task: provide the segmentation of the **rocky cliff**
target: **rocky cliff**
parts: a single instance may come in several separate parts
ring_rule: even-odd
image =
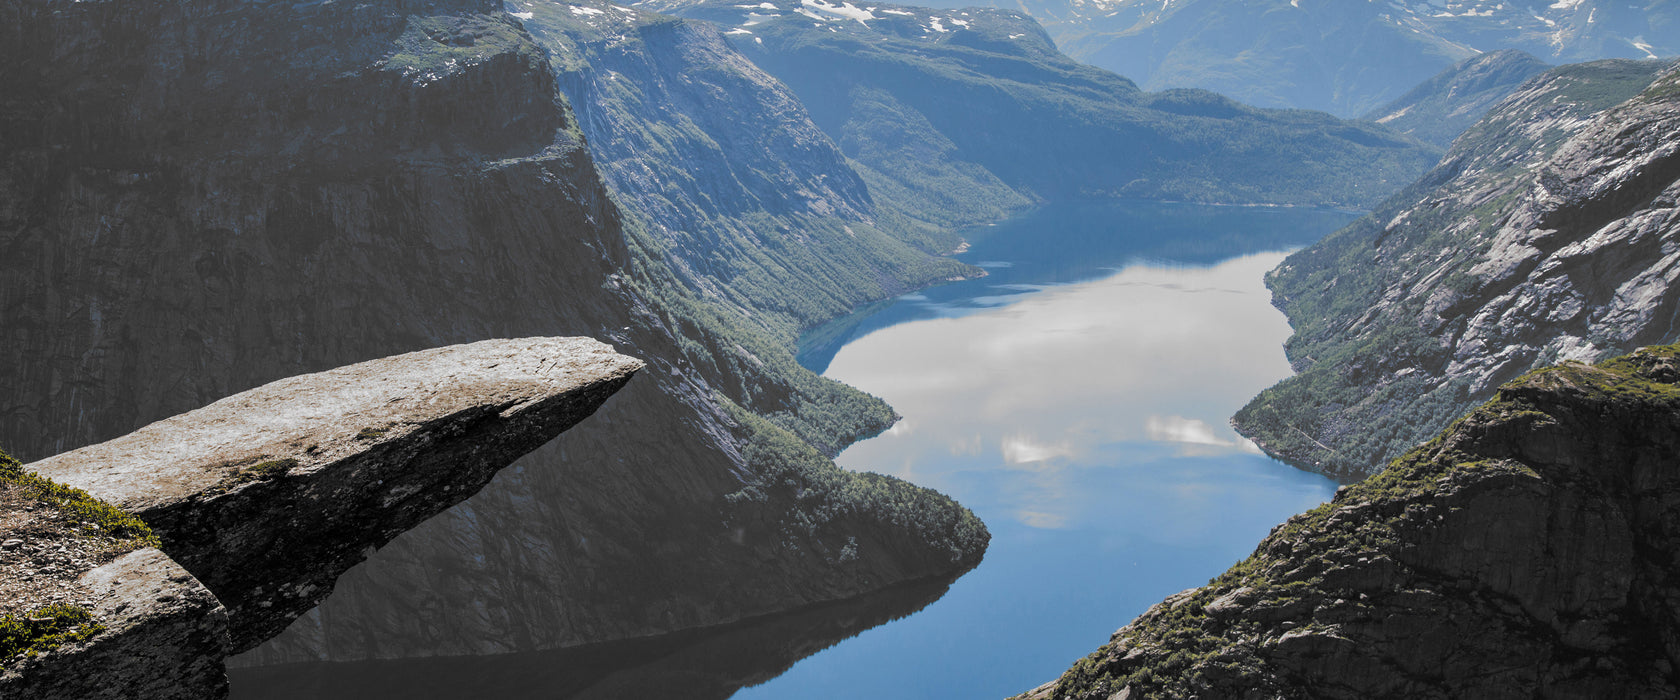
[[[270,638],[328,594],[338,576],[399,533],[474,494],[501,468],[589,416],[643,365],[589,339],[539,338],[482,342],[407,354],[274,382],[143,428],[126,436],[21,467],[0,454],[0,515],[19,536],[0,546],[0,589],[6,592],[0,691],[41,698],[216,698],[228,694],[223,659]]]
[[[1263,392],[1237,414],[1233,422],[1265,449],[1295,463],[1346,478],[1362,477],[1488,397],[1499,384],[1527,370],[1567,359],[1589,360],[1677,338],[1673,320],[1680,293],[1673,287],[1676,246],[1680,246],[1680,68],[1672,62],[1611,61],[1560,67],[1529,81],[1462,136],[1435,170],[1358,222],[1291,256],[1267,279],[1296,331],[1285,347],[1298,374]]]
[[[1466,129],[1478,121],[1496,104],[1502,101],[1526,81],[1551,66],[1521,50],[1507,49],[1482,54],[1466,59],[1418,85],[1394,101],[1366,113],[1363,118],[1375,121],[1401,133],[1416,137],[1445,149]]]
[[[861,305],[939,280],[980,274],[979,270],[930,254],[948,252],[960,243],[954,227],[923,225],[880,209],[878,201],[832,141],[812,123],[803,105],[788,89],[731,48],[710,23],[675,18],[599,1],[580,3],[542,2],[509,3],[508,7],[543,47],[615,200],[688,292],[752,312],[733,320],[753,332],[736,340],[748,350],[737,360],[772,366],[739,368],[734,375],[773,374],[798,386],[791,396],[715,379],[730,396],[831,454],[858,437],[882,430],[895,417],[885,405],[839,384],[820,381],[794,363],[786,351],[805,328]]]
[[[250,660],[390,657],[545,649],[725,622],[963,569],[977,562],[986,534],[972,515],[947,499],[894,480],[847,473],[754,412],[808,404],[856,434],[891,413],[813,378],[798,381],[758,358],[752,310],[687,291],[657,241],[624,220],[600,179],[561,97],[546,53],[499,4],[472,0],[421,3],[144,2],[139,4],[14,0],[0,7],[9,22],[0,89],[0,353],[9,369],[0,376],[0,443],[31,461],[108,438],[281,377],[429,347],[500,337],[582,335],[601,337],[649,362],[644,377],[593,420],[503,472],[475,498],[395,539],[339,581],[335,596]]]
[[[1171,596],[1118,631],[1109,643],[1027,698],[1373,698],[1662,698],[1680,694],[1680,582],[1676,578],[1680,523],[1680,345],[1648,348],[1595,366],[1572,362],[1527,374],[1501,387],[1495,398],[1366,482],[1340,489],[1333,501],[1276,527],[1251,556],[1205,586]]]
[[[1005,192],[1036,201],[1115,196],[1230,203],[1371,206],[1425,170],[1435,157],[1435,149],[1377,126],[1309,112],[1255,109],[1205,91],[1181,90],[1147,94],[1123,77],[1079,63],[1059,52],[1039,25],[1019,12],[973,8],[958,10],[786,0],[749,6],[722,0],[660,0],[645,7],[720,23],[732,45],[799,95],[815,121],[856,162],[872,190],[960,210],[983,211]]]

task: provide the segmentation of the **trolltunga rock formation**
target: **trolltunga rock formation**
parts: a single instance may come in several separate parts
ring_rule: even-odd
[[[640,361],[615,353],[610,346],[584,338],[528,338],[484,341],[395,356],[274,382],[150,425],[121,438],[69,452],[27,466],[37,474],[86,491],[147,521],[161,538],[162,550],[205,585],[227,610],[231,654],[274,636],[331,592],[334,579],[390,539],[479,491],[500,469],[589,416],[643,366]]]

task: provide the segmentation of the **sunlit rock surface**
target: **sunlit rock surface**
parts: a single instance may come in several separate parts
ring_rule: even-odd
[[[328,594],[337,576],[393,537],[479,491],[497,471],[589,416],[643,365],[596,341],[574,337],[486,341],[407,354],[278,381],[150,425],[121,438],[69,452],[28,466],[38,474],[88,492],[141,517],[161,536],[163,549],[206,584],[229,610],[235,652],[269,639]]]

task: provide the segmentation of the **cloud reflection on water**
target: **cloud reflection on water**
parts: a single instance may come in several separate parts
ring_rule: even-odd
[[[1206,268],[1136,263],[1105,279],[1064,286],[1041,286],[1029,295],[1010,295],[1011,304],[958,317],[921,320],[884,328],[845,346],[830,363],[827,375],[881,396],[906,417],[900,426],[843,452],[839,462],[850,468],[880,471],[946,490],[960,473],[991,469],[1009,472],[1013,483],[996,495],[1020,523],[1037,528],[1075,527],[1102,511],[1076,492],[1081,481],[1069,472],[1088,469],[1137,469],[1162,456],[1192,457],[1256,452],[1255,447],[1228,427],[1227,418],[1251,396],[1290,372],[1280,348],[1289,331],[1260,280],[1284,258],[1284,252],[1240,256]],[[1196,499],[1194,494],[1175,490],[1176,497]]]

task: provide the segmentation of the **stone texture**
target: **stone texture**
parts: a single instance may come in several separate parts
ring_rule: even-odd
[[[1595,366],[1573,363],[1530,373],[1502,387],[1494,399],[1370,480],[1339,490],[1334,501],[1278,526],[1247,559],[1206,587],[1179,594],[1150,609],[1053,685],[1034,690],[1028,698],[1104,698],[1128,688],[1142,697],[1264,698],[1285,697],[1342,698],[1662,698],[1680,694],[1680,575],[1680,346],[1663,346]]]
[[[69,645],[0,669],[0,697],[39,700],[126,700],[140,698],[163,700],[205,700],[227,696],[227,680],[222,661],[228,650],[228,618],[218,599],[187,571],[156,548],[141,548],[84,573],[79,580],[92,604],[93,621],[106,629],[86,642]]]
[[[243,651],[271,637],[330,593],[337,577],[391,538],[478,492],[497,471],[586,418],[643,366],[596,341],[572,337],[484,341],[401,355],[277,381],[150,425],[121,438],[76,450],[28,465],[35,473],[89,492],[146,520],[163,539],[163,548],[213,590],[229,611],[234,651]]]

